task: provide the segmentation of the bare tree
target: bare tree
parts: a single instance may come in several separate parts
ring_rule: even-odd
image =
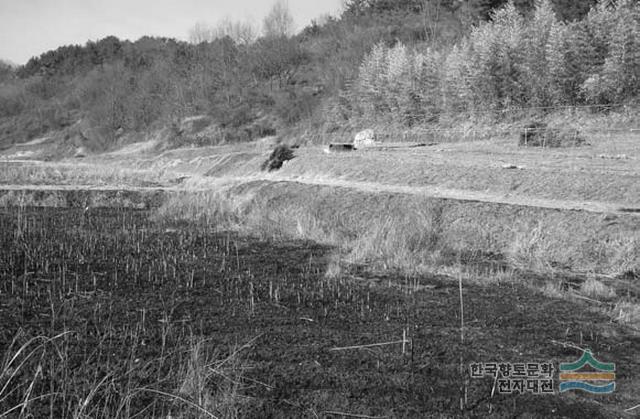
[[[272,89],[273,87],[272,82],[277,81],[280,88],[287,84],[289,84],[301,66],[308,61],[308,56],[296,40],[282,36],[277,37],[264,37],[258,40],[252,47],[250,58],[251,72],[258,78],[264,80],[268,80]]]
[[[249,21],[234,21],[227,16],[219,21],[216,25],[210,25],[205,22],[197,22],[189,32],[189,42],[196,44],[204,42],[210,42],[227,37],[233,40],[236,44],[243,45],[247,45],[255,41],[257,37],[257,31],[254,25]]]
[[[189,41],[194,44],[199,44],[205,42],[209,42],[213,41],[214,37],[213,28],[205,22],[199,21],[190,29],[189,34]]]
[[[421,5],[422,12],[423,18],[423,24],[425,33],[429,38],[432,43],[434,43],[439,29],[439,23],[442,11],[442,0],[422,0]]]
[[[263,35],[266,37],[288,37],[294,34],[294,20],[289,10],[288,3],[283,0],[278,0],[273,6],[268,14],[264,19],[263,24]]]
[[[255,41],[257,37],[257,31],[254,25],[249,21],[234,21],[227,17],[218,22],[218,23],[214,29],[215,35],[218,38],[230,37],[236,44],[243,45],[247,45]]]

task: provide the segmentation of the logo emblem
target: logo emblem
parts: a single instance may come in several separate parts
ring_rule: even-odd
[[[591,351],[585,350],[580,359],[572,363],[560,363],[560,392],[564,392],[572,390],[580,390],[595,394],[611,394],[615,389],[615,363],[604,363],[595,359]],[[589,365],[593,371],[578,371]]]

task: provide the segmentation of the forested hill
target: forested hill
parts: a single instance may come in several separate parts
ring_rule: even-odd
[[[503,0],[348,0],[340,17],[321,17],[293,35],[289,15],[282,2],[277,4],[260,31],[234,24],[197,32],[191,42],[149,37],[127,42],[112,36],[80,46],[64,46],[36,57],[17,69],[0,63],[0,145],[19,143],[84,121],[99,148],[107,149],[124,133],[174,127],[187,116],[207,115],[214,120],[218,131],[204,142],[245,141],[273,133],[321,131],[329,132],[341,126],[363,126],[369,121],[388,121],[403,127],[439,124],[452,115],[482,109],[500,109],[517,106],[549,106],[628,102],[636,100],[640,75],[640,8],[637,1]]]
[[[145,37],[135,42],[122,41],[113,35],[95,42],[89,41],[84,46],[76,45],[64,46],[44,53],[40,56],[31,59],[17,71],[17,75],[23,78],[36,75],[71,75],[89,71],[96,66],[115,62],[121,60],[132,67],[143,65],[156,58],[167,59],[179,54],[185,54],[189,46],[184,43],[173,39]],[[342,23],[357,24],[359,19],[367,21],[366,17],[377,16],[376,27],[391,24],[391,31],[402,31],[402,25],[398,18],[412,17],[430,20],[431,22],[413,22],[413,33],[409,32],[409,41],[424,40],[425,36],[429,36],[429,25],[437,25],[444,15],[448,15],[444,23],[453,28],[445,28],[457,35],[464,34],[464,25],[490,19],[491,11],[505,5],[508,0],[473,0],[469,1],[451,0],[430,1],[426,0],[353,0],[347,3],[341,19]],[[574,21],[583,18],[597,0],[574,1],[570,0],[555,0],[551,2],[559,19],[566,21]],[[535,8],[535,0],[518,0],[513,2],[521,13],[530,14]],[[313,23],[304,32],[311,34],[319,29],[317,23]],[[0,69],[5,64],[0,62]]]

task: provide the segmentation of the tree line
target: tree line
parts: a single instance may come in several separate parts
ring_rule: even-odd
[[[559,106],[604,105],[634,101],[640,92],[640,6],[636,1],[600,2],[581,20],[570,22],[560,21],[550,0],[538,0],[530,18],[525,17],[512,2],[492,12],[490,20],[474,27],[469,35],[445,50],[426,47],[410,48],[401,43],[390,44],[378,43],[362,62],[354,88],[349,92],[351,115],[372,118],[386,116],[409,124],[438,120],[443,113],[453,114],[526,107],[552,108]]]
[[[152,36],[129,42],[112,36],[80,46],[66,46],[44,53],[18,68],[0,66],[0,137],[5,144],[22,141],[83,119],[89,122],[108,144],[121,132],[141,131],[174,125],[186,116],[204,114],[213,116],[228,141],[245,141],[279,130],[302,125],[325,129],[354,120],[389,118],[407,125],[436,123],[443,114],[510,107],[607,103],[634,100],[638,92],[638,25],[640,21],[637,1],[493,0],[348,0],[340,17],[325,16],[312,22],[297,34],[285,3],[277,2],[264,20],[261,31],[246,22],[224,20],[212,25],[200,22],[189,33],[190,42]]]

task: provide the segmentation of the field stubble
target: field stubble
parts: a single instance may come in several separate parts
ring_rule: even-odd
[[[460,339],[460,314],[458,284],[444,277],[382,272],[360,265],[327,276],[327,265],[335,261],[332,247],[308,241],[264,241],[219,230],[210,222],[162,222],[147,211],[124,209],[91,209],[14,208],[0,212],[2,236],[0,349],[4,355],[0,372],[0,415],[44,417],[263,417],[267,416],[328,417],[349,414],[373,416],[421,417],[432,415],[479,416],[619,415],[633,403],[640,369],[637,338],[622,326],[613,325],[603,313],[589,310],[589,303],[551,298],[512,283],[488,287],[464,280],[464,339]],[[594,400],[581,394],[549,397],[491,395],[492,380],[468,380],[463,363],[502,360],[509,362],[556,361],[576,357],[582,345],[617,363],[619,392]],[[367,344],[397,341],[406,337],[407,343],[366,348]],[[351,346],[355,349],[338,351],[332,349]]]

